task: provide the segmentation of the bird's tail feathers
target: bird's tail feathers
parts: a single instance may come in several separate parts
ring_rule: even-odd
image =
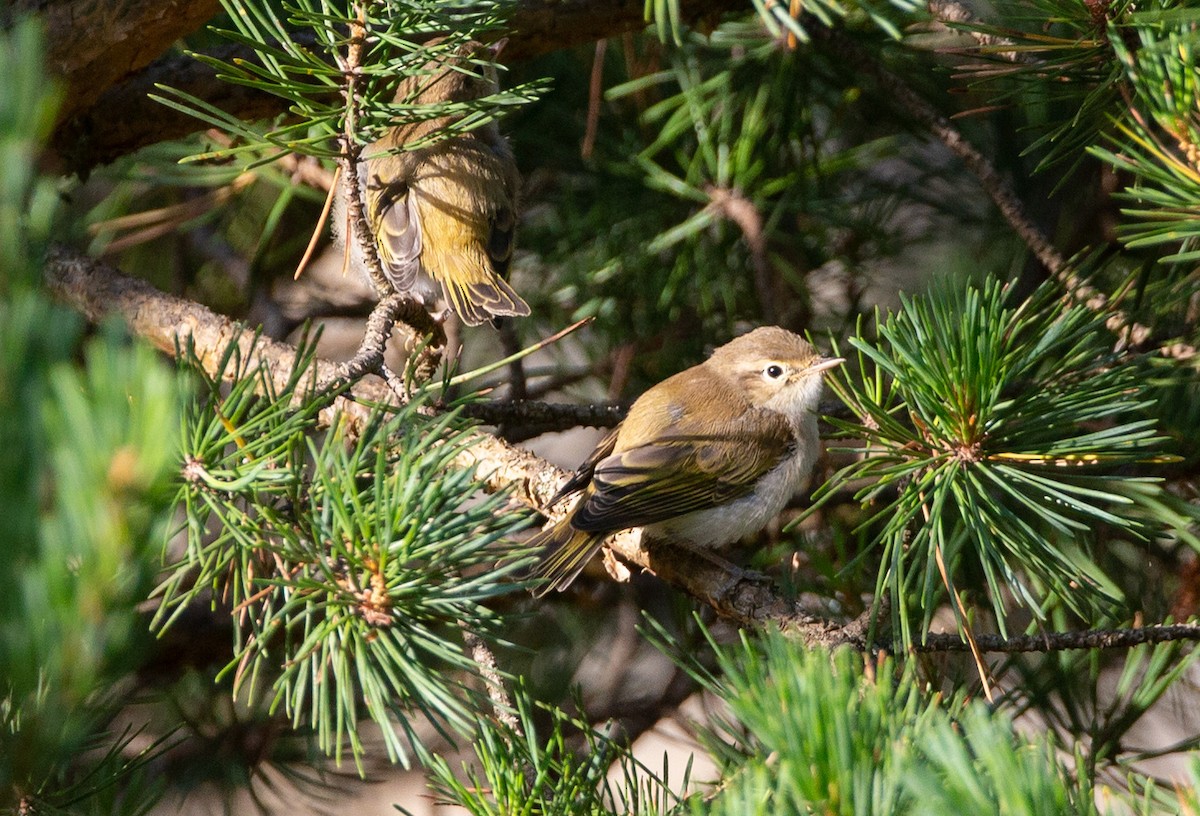
[[[479,325],[497,316],[525,317],[530,315],[530,307],[504,278],[497,267],[497,260],[488,252],[487,237],[493,229],[491,222],[483,215],[459,208],[452,208],[446,202],[454,197],[426,190],[420,199],[419,214],[424,236],[421,264],[425,271],[440,284],[445,300],[467,325]],[[439,236],[439,240],[432,240],[431,236]]]
[[[534,597],[541,597],[552,590],[563,591],[571,584],[587,563],[600,548],[604,536],[577,530],[570,526],[569,522],[565,521],[536,535],[527,543],[542,550],[538,563],[526,576],[543,582],[533,590]]]
[[[460,282],[460,276],[442,282],[446,300],[467,325],[478,325],[496,316],[509,316],[522,317],[530,315],[530,308],[508,282],[497,275],[491,274],[488,280],[479,280]]]

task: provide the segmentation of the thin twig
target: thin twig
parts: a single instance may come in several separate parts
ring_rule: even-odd
[[[628,409],[619,405],[591,404],[580,405],[521,400],[499,402],[481,402],[469,403],[462,408],[463,415],[483,422],[489,425],[518,425],[524,428],[534,427],[543,432],[581,427],[611,428],[623,419]]]
[[[582,159],[587,160],[591,158],[593,153],[597,134],[603,90],[603,68],[608,43],[607,39],[600,39],[595,43],[592,69],[589,86],[588,106],[586,120],[585,132],[581,146],[580,153]]]
[[[977,44],[978,49],[1005,61],[1033,64],[1037,60],[1027,53],[1013,50],[1015,43],[1008,38],[988,33],[978,29],[979,24],[971,10],[957,0],[930,0],[927,5],[929,12],[941,25],[954,30],[964,30]]]
[[[361,2],[355,4],[356,18],[350,23],[346,54],[341,66],[345,83],[343,90],[345,109],[341,156],[338,161],[342,192],[346,200],[346,224],[341,232],[346,238],[346,254],[351,255],[351,241],[358,243],[363,263],[381,301],[368,318],[364,339],[353,359],[347,362],[335,379],[322,385],[331,386],[342,380],[354,381],[369,373],[379,373],[398,397],[403,400],[406,390],[396,388],[395,378],[384,365],[386,343],[396,322],[402,321],[432,339],[422,347],[420,359],[413,368],[423,380],[431,377],[439,362],[441,349],[446,346],[446,338],[441,326],[433,321],[420,303],[408,293],[396,293],[383,271],[371,229],[365,216],[361,187],[358,183],[362,149],[357,140],[358,82],[367,39],[365,7]],[[338,186],[336,180],[331,186],[331,196],[336,194]],[[325,203],[328,209],[332,197]]]
[[[472,631],[465,625],[460,625],[464,641],[478,669],[487,691],[495,716],[500,722],[509,727],[518,738],[523,738],[523,731],[515,713],[515,709],[504,685],[494,654],[486,642],[476,633]]]
[[[886,69],[870,54],[841,31],[822,26],[813,26],[814,40],[821,40],[836,55],[854,68],[857,76],[867,75],[873,79],[890,103],[906,112],[963,162],[1015,232],[1044,267],[1059,283],[1073,300],[1095,311],[1109,314],[1105,326],[1119,336],[1119,346],[1139,346],[1152,335],[1149,328],[1132,320],[1128,314],[1113,305],[1107,295],[1089,284],[1077,273],[1032,219],[1008,182],[985,156],[971,144],[954,124],[896,75]],[[1174,344],[1161,350],[1168,356],[1189,357],[1195,355],[1195,349]]]
[[[346,252],[350,252],[349,241],[358,241],[366,269],[381,300],[394,290],[383,271],[369,226],[365,217],[358,171],[361,158],[361,147],[358,143],[356,130],[358,97],[357,80],[361,73],[361,66],[366,44],[365,9],[363,3],[355,3],[356,19],[350,23],[346,57],[341,66],[345,83],[343,93],[345,104],[344,128],[342,138],[342,155],[339,159],[340,173],[347,205]]]
[[[769,325],[778,322],[777,298],[768,258],[766,238],[764,234],[762,217],[757,207],[738,190],[713,186],[706,191],[710,199],[709,209],[734,223],[741,231],[748,247],[754,271],[755,288],[763,318]]]
[[[886,69],[868,52],[842,32],[823,26],[814,26],[814,38],[822,41],[838,56],[854,68],[856,75],[866,74],[875,82],[891,104],[910,115],[961,160],[975,177],[1013,229],[1044,267],[1070,291],[1075,291],[1082,283],[1066,269],[1066,260],[1027,214],[1025,208],[1008,183],[985,156],[967,141],[959,129],[899,77]]]
[[[404,379],[390,368],[386,363],[380,362],[377,373],[380,376],[396,398],[399,404],[407,403],[411,398],[411,389]]]
[[[441,346],[437,338],[441,337],[440,327],[416,301],[406,295],[393,292],[382,299],[373,309],[366,322],[364,336],[354,356],[338,366],[323,379],[318,380],[317,388],[320,392],[330,390],[342,384],[355,382],[368,374],[379,374],[396,391],[391,373],[384,363],[387,342],[398,322],[415,328],[434,341],[421,348],[418,364],[423,371],[436,367]],[[407,402],[406,392],[402,389],[396,393],[401,402]],[[431,354],[433,359],[424,359]]]
[[[462,407],[462,414],[488,425],[519,427],[527,437],[579,427],[610,428],[616,426],[627,415],[628,407],[622,404],[600,403],[576,404],[547,402],[534,400],[505,400],[468,403]],[[817,410],[821,415],[848,419],[854,416],[847,406],[839,402],[823,402]],[[823,423],[823,429],[829,430]]]
[[[1088,630],[1075,632],[1054,632],[1005,638],[995,634],[975,634],[975,642],[980,651],[995,653],[1024,653],[1087,649],[1131,648],[1140,645],[1179,641],[1200,641],[1200,624],[1170,624],[1133,628]],[[923,643],[913,646],[915,652],[953,652],[968,651],[971,647],[956,634],[929,633]]]

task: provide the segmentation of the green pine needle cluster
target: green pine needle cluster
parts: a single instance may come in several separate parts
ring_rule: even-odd
[[[1159,259],[1161,263],[1188,263],[1200,258],[1200,155],[1200,70],[1196,62],[1197,39],[1194,28],[1200,20],[1200,11],[1170,13],[1161,12],[1140,14],[1141,25],[1131,30],[1110,26],[1109,37],[1114,52],[1122,64],[1136,100],[1129,116],[1115,120],[1115,132],[1110,138],[1111,148],[1095,146],[1090,151],[1117,169],[1130,173],[1135,182],[1122,195],[1131,205],[1121,211],[1132,219],[1120,226],[1119,235],[1130,249],[1165,246],[1176,249]],[[1135,43],[1125,44],[1126,32]]]
[[[879,342],[850,339],[859,354],[861,377],[833,377],[831,387],[859,417],[859,422],[833,421],[844,435],[867,440],[860,459],[843,469],[827,487],[867,480],[855,497],[871,509],[868,525],[877,525],[882,561],[875,592],[893,597],[904,644],[919,641],[938,605],[949,595],[958,614],[964,611],[959,594],[972,575],[983,577],[1002,632],[1007,591],[1039,614],[1054,600],[1080,613],[1111,611],[1121,592],[1087,555],[1099,528],[1143,540],[1161,532],[1161,488],[1159,479],[1137,475],[1137,464],[1156,460],[1163,444],[1138,385],[1144,374],[1136,360],[1115,353],[1104,315],[1081,305],[1064,306],[1047,286],[1026,301],[1010,306],[1005,286],[991,280],[981,289],[945,290],[921,299],[904,299],[901,309],[879,324]]]
[[[731,647],[702,626],[708,644],[679,664],[716,710],[696,726],[719,765],[719,779],[673,781],[635,757],[614,729],[545,701],[500,671],[511,706],[463,640],[508,647],[517,566],[511,542],[528,516],[454,464],[474,432],[458,413],[422,400],[359,420],[333,410],[345,393],[313,390],[314,350],[305,344],[282,387],[249,349],[230,346],[215,373],[183,348],[182,376],[108,325],[86,339],[80,322],[36,293],[36,274],[60,202],[33,162],[53,122],[56,94],[37,67],[45,47],[31,26],[0,33],[0,256],[0,544],[0,812],[137,812],[158,794],[143,772],[164,743],[111,728],[129,688],[190,696],[177,720],[216,721],[204,689],[253,710],[229,729],[251,734],[248,761],[313,768],[311,746],[365,773],[376,741],[391,762],[423,765],[435,796],[475,814],[1098,813],[1096,787],[1132,814],[1200,810],[1193,790],[1172,791],[1140,775],[1141,761],[1199,745],[1197,736],[1155,751],[1133,748],[1130,729],[1184,683],[1200,653],[1172,644],[1107,656],[1095,650],[989,661],[997,692],[992,706],[967,699],[968,681],[932,661],[807,651],[780,633],[745,634]],[[1072,303],[1051,283],[1020,300],[1007,282],[1021,263],[982,246],[1000,221],[959,165],[943,167],[903,110],[892,110],[813,25],[840,26],[882,67],[948,108],[946,86],[967,78],[975,122],[955,119],[1019,187],[1034,164],[1071,210],[1075,169],[1117,170],[1126,206],[1112,231],[1049,237],[1056,246],[1090,245],[1068,272],[1121,295],[1122,319],[1143,321],[1133,342],[1158,350],[1166,337],[1197,345],[1195,308],[1163,297],[1193,294],[1200,200],[1200,96],[1195,56],[1198,12],[1170,0],[1147,4],[1035,0],[987,8],[989,22],[957,22],[954,78],[927,69],[939,59],[902,41],[936,12],[910,0],[753,2],[706,40],[685,31],[680,0],[645,0],[660,41],[630,38],[592,66],[608,95],[576,93],[515,147],[538,154],[516,267],[540,320],[598,315],[573,364],[593,375],[624,369],[631,394],[753,322],[845,331],[858,360],[831,384],[858,419],[833,419],[857,458],[817,492],[823,537],[864,542],[859,575],[825,598],[830,608],[890,600],[899,644],[913,647],[946,608],[969,633],[982,609],[1007,630],[1117,625],[1144,608],[1136,589],[1165,575],[1187,580],[1194,486],[1161,467],[1196,434],[1194,368],[1118,346],[1110,312]],[[230,134],[196,154],[198,141],[143,152],[144,184],[211,205],[160,213],[173,232],[205,225],[267,281],[309,234],[291,208],[322,198],[274,162],[287,154],[342,159],[348,119],[360,146],[391,124],[464,113],[433,140],[474,128],[539,98],[548,83],[534,78],[470,106],[394,100],[397,83],[468,39],[500,35],[506,3],[227,0],[216,37],[254,53],[253,60],[198,56],[225,80],[286,99],[288,114],[270,123],[247,123],[200,98],[164,87],[160,100]],[[890,275],[929,248],[964,259],[952,281],[851,332],[874,274]],[[233,645],[158,688],[140,678],[150,629],[172,636],[201,608]],[[580,157],[570,128],[587,106],[595,153]],[[96,211],[115,215],[144,189],[124,186]],[[351,30],[365,29],[362,65],[347,66]],[[292,735],[262,749],[250,724]],[[466,760],[434,752],[432,741],[467,748]],[[983,267],[992,278],[977,287],[960,283]],[[1151,602],[1188,606],[1164,588]]]
[[[751,5],[769,36],[774,39],[789,37],[805,43],[810,39],[805,25],[812,26],[814,19],[821,25],[831,27],[845,20],[865,19],[889,36],[898,39],[904,24],[913,20],[924,8],[924,4],[913,0],[818,0],[806,3],[795,2],[785,3],[768,0],[751,0]],[[682,44],[684,37],[680,0],[645,0],[646,19],[651,22],[660,40]]]
[[[458,766],[440,755],[430,762],[430,786],[440,803],[458,805],[474,816],[550,816],[557,814],[600,816],[613,813],[642,814],[681,813],[682,799],[665,783],[670,767],[657,774],[632,757],[621,740],[554,707],[536,706],[520,684],[515,690],[516,720],[511,724],[493,721],[480,722],[472,746],[473,757]],[[680,784],[687,786],[686,772]]]
[[[267,371],[250,368],[232,348],[224,362],[237,370],[209,376],[197,373],[204,398],[192,404],[184,422],[184,481],[178,501],[186,513],[187,547],[161,586],[160,624],[166,626],[198,598],[231,610],[235,626],[235,652],[227,670],[252,699],[269,686],[274,705],[316,734],[318,747],[340,759],[346,748],[357,762],[363,755],[357,722],[365,717],[378,724],[390,758],[407,763],[413,751],[424,753],[411,716],[415,710],[437,728],[465,734],[473,727],[475,661],[462,647],[462,630],[495,638],[498,618],[488,603],[513,589],[514,559],[494,567],[505,552],[496,546],[526,523],[524,515],[507,509],[504,494],[482,496],[472,474],[453,465],[454,456],[471,440],[454,411],[429,418],[416,400],[389,416],[379,412],[361,426],[344,416],[322,435],[317,418],[338,395],[298,392],[312,361],[311,350],[302,353],[285,388],[273,391]]]
[[[37,177],[36,159],[41,145],[49,134],[59,107],[60,89],[41,72],[28,66],[40,64],[39,50],[44,42],[39,26],[31,22],[22,22],[4,34],[4,46],[0,51],[0,69],[10,81],[6,91],[0,98],[0,165],[6,169],[0,180],[0,272],[0,295],[9,295],[16,284],[29,285],[35,273],[34,262],[53,225],[58,204],[50,181]]]
[[[128,733],[109,733],[122,701],[121,690],[139,664],[147,642],[143,604],[158,571],[158,545],[168,529],[176,451],[161,436],[179,414],[180,390],[175,373],[147,347],[131,343],[118,326],[106,325],[86,340],[80,318],[49,301],[37,286],[37,272],[57,215],[52,187],[35,173],[34,159],[56,108],[57,92],[39,68],[44,41],[37,25],[19,21],[12,30],[0,31],[0,70],[12,81],[0,99],[0,156],[5,168],[0,185],[0,458],[0,550],[5,554],[0,587],[0,812],[69,813],[97,802],[108,802],[111,814],[136,810],[113,792],[117,785],[132,786],[144,758]]]
[[[736,747],[723,776],[725,781],[708,800],[693,799],[691,813],[736,816],[789,816],[793,814],[924,814],[991,813],[1009,816],[1055,816],[1096,813],[1087,780],[1075,781],[1059,757],[1055,742],[1047,737],[1028,739],[1016,735],[1008,715],[958,694],[945,699],[920,680],[912,664],[901,670],[891,659],[875,659],[846,648],[831,653],[807,650],[777,631],[717,651],[723,679],[713,689],[728,702],[737,730],[724,736]]]

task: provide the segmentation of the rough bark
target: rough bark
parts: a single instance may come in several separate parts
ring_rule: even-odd
[[[218,0],[52,0],[16,0],[5,14],[12,15],[29,14],[37,16],[45,27],[48,48],[46,66],[63,79],[67,86],[59,119],[64,120],[92,104],[103,91],[125,76],[145,68],[182,36],[197,29],[220,9]],[[110,109],[109,118],[116,118]]]

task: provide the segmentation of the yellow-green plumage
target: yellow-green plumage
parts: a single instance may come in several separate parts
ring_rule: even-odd
[[[364,190],[366,209],[385,274],[397,291],[410,292],[434,308],[438,304],[452,309],[470,326],[498,316],[527,316],[530,309],[506,280],[512,255],[520,179],[511,150],[493,121],[471,132],[446,138],[412,151],[404,148],[454,124],[451,116],[397,125],[365,149],[360,181]],[[488,47],[470,41],[444,63],[431,63],[417,76],[406,78],[397,89],[396,102],[424,105],[478,99],[497,91],[494,71],[484,72],[470,61]]]

